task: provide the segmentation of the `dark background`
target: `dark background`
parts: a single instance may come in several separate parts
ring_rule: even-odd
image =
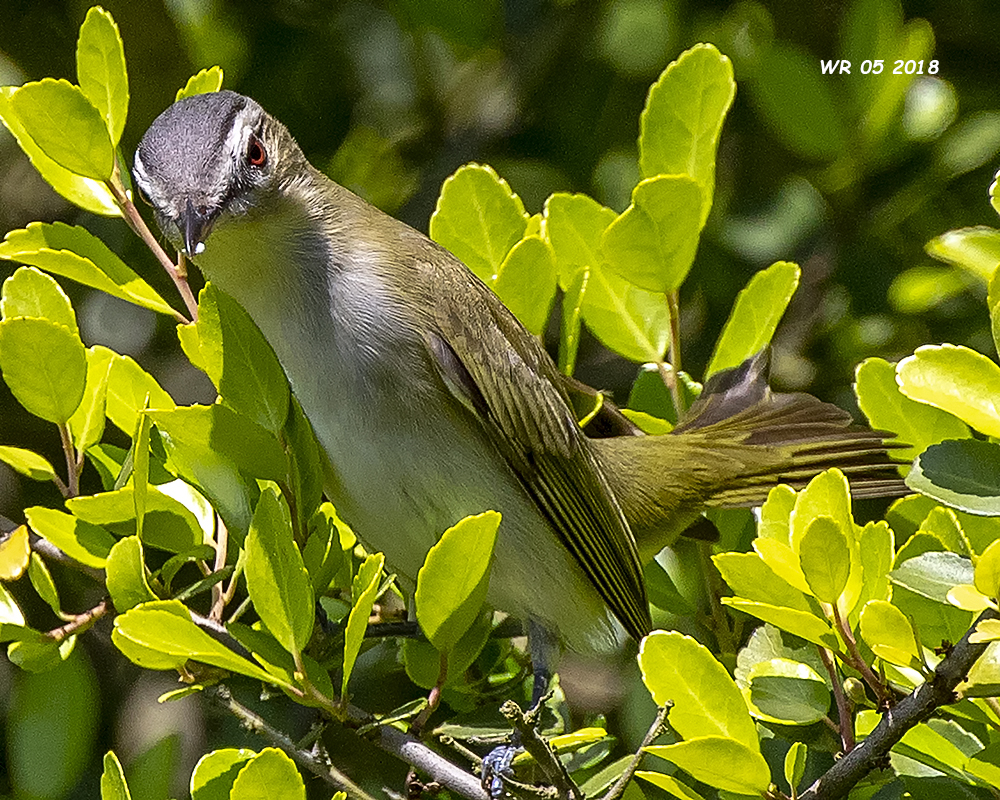
[[[950,341],[994,356],[982,279],[931,260],[923,250],[926,241],[952,228],[997,222],[986,196],[1000,153],[999,6],[989,0],[886,2],[685,2],[678,0],[456,0],[234,2],[230,0],[107,0],[124,38],[132,98],[122,149],[129,156],[147,126],[196,70],[219,63],[225,70],[225,86],[250,95],[288,125],[313,163],[389,212],[425,232],[442,180],[465,162],[492,164],[535,214],[552,191],[582,191],[621,212],[637,179],[636,138],[646,91],[667,63],[697,41],[711,41],[733,59],[739,90],[720,143],[715,205],[692,272],[682,291],[682,344],[686,367],[698,378],[738,291],[755,271],[779,259],[796,260],[803,268],[802,286],[775,340],[773,384],[784,389],[805,389],[851,408],[853,367],[870,355],[896,360],[922,344]],[[866,138],[865,92],[883,79],[859,74],[821,76],[820,60],[840,57],[851,18],[870,21],[871,32],[890,24],[893,10],[909,23],[923,17],[933,30],[939,73],[914,81],[883,134]],[[61,282],[74,299],[85,344],[104,343],[139,360],[181,403],[208,399],[212,388],[179,354],[171,321]],[[0,85],[52,76],[75,80],[74,41],[89,4],[78,0],[0,0]],[[95,218],[67,205],[38,178],[9,135],[0,130],[0,233],[37,220],[60,220],[88,226],[168,298],[175,298],[168,281],[121,221]],[[62,464],[56,431],[25,413],[0,383],[0,443],[31,448]],[[625,400],[636,369],[588,340],[577,375]],[[26,505],[60,502],[54,488],[22,480],[0,464],[0,513],[21,522]],[[142,739],[123,728],[123,710],[104,710],[102,744]],[[897,53],[878,51],[868,57],[885,59],[888,72]],[[0,261],[0,280],[17,267]],[[202,729],[188,717],[181,727]]]

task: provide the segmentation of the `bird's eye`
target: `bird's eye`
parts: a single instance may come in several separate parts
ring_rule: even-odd
[[[259,167],[263,166],[267,160],[267,152],[262,142],[255,136],[251,136],[248,145],[246,153],[247,162],[252,166]]]

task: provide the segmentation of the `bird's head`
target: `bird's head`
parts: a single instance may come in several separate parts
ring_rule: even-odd
[[[230,91],[221,91],[188,97],[172,105],[155,120],[144,135],[135,154],[134,173],[137,186],[155,210],[158,222],[165,235],[191,257],[200,254],[214,225],[228,216],[241,216],[262,205],[265,198],[279,186],[283,172],[299,162],[301,152],[286,128],[269,115],[254,100]]]

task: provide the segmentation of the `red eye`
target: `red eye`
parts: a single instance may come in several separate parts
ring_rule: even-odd
[[[248,163],[256,167],[261,167],[266,163],[267,157],[266,151],[261,141],[256,136],[251,136],[248,146],[246,155]]]

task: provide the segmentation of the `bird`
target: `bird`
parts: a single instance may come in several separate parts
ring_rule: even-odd
[[[581,427],[577,407],[592,407],[599,392],[561,373],[538,338],[527,332],[499,298],[454,255],[413,228],[375,208],[313,167],[287,128],[253,100],[229,90],[186,97],[166,109],[144,133],[134,157],[134,183],[152,206],[161,231],[216,286],[245,308],[274,351],[326,457],[325,492],[368,549],[381,551],[403,582],[413,582],[429,549],[451,525],[490,508],[502,514],[486,602],[530,624],[537,635],[578,651],[608,651],[628,637],[639,639],[652,627],[642,565],[679,536],[708,507],[758,505],[778,481],[800,485],[830,465],[844,469],[858,495],[893,494],[901,487],[888,433],[853,424],[849,414],[810,395],[773,393],[768,387],[766,351],[707,380],[704,392],[671,434],[645,436],[608,399],[589,423]]]

